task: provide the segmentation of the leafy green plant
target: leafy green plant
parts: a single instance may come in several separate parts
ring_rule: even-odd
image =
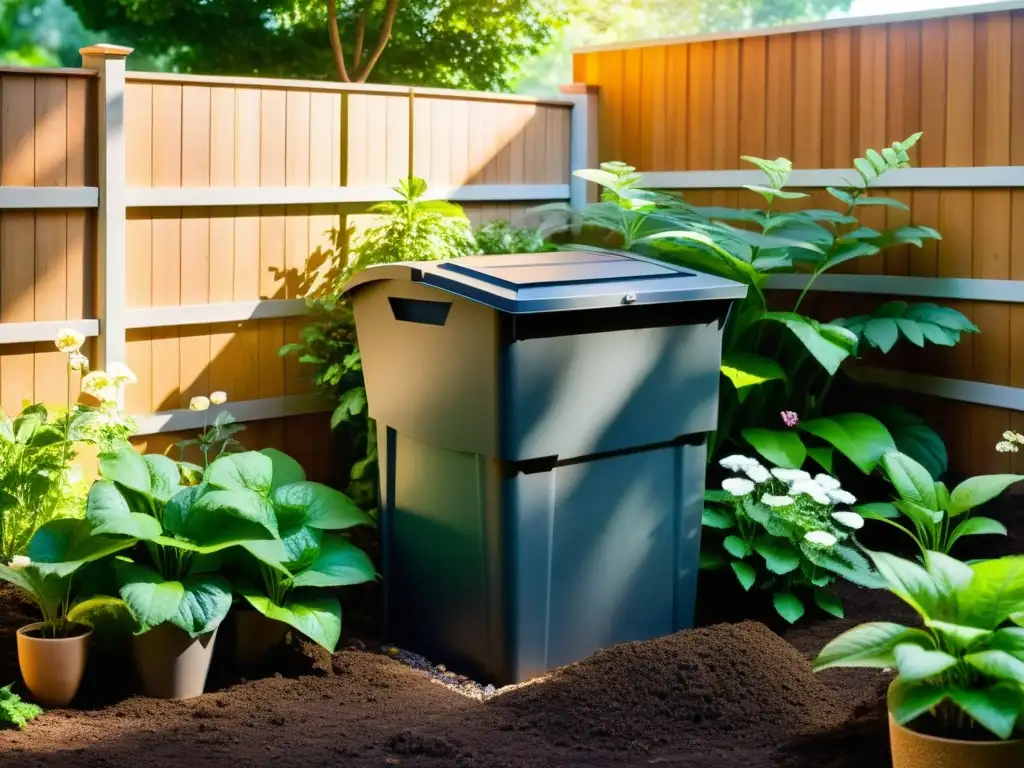
[[[101,605],[105,598],[91,591],[89,574],[90,566],[133,545],[133,539],[103,534],[95,535],[89,523],[81,519],[57,519],[43,524],[34,534],[28,546],[28,555],[16,556],[9,566],[0,564],[0,579],[20,588],[38,608],[43,618],[42,634],[53,637],[64,637],[77,633],[76,625],[89,623],[90,612]]]
[[[721,548],[720,552],[705,545],[702,551],[702,567],[710,569],[729,566],[744,589],[749,591],[756,586],[772,592],[774,609],[791,624],[806,613],[801,593],[810,593],[821,610],[841,618],[844,613],[839,598],[828,589],[838,575],[862,585],[874,586],[877,582],[865,559],[851,544],[854,532],[865,524],[861,516],[839,506],[857,501],[833,478],[822,473],[813,478],[804,470],[781,468],[766,469],[756,459],[735,454],[721,460],[722,467],[741,475],[728,478],[722,482],[723,492],[709,491],[702,524],[720,535],[711,538]]]
[[[903,202],[869,193],[889,169],[908,167],[908,152],[921,136],[916,134],[879,152],[872,150],[854,160],[857,177],[846,186],[827,188],[842,210],[779,210],[779,202],[808,197],[805,193],[785,188],[793,168],[787,159],[742,158],[765,173],[765,183],[745,187],[765,201],[762,209],[693,206],[678,196],[642,189],[642,177],[633,167],[614,161],[576,174],[602,186],[601,200],[582,211],[581,223],[607,231],[605,243],[747,284],[748,296],[734,308],[724,333],[722,371],[732,387],[722,395],[719,429],[711,445],[709,459],[750,442],[749,429],[769,430],[774,415],[785,410],[800,414],[805,423],[823,428],[816,436],[868,473],[896,442],[883,423],[865,414],[835,414],[825,407],[836,376],[846,362],[869,346],[888,353],[900,339],[921,347],[927,342],[951,347],[964,333],[978,330],[967,318],[951,309],[929,304],[888,303],[867,316],[823,322],[799,313],[805,297],[819,276],[834,268],[899,245],[921,246],[926,239],[939,239],[939,232],[924,226],[902,226],[881,232],[859,224],[856,213],[872,206],[907,209]],[[771,274],[794,273],[807,278],[801,292],[788,311],[770,307],[765,293]],[[866,437],[879,437],[854,456],[848,450],[864,440],[832,440],[846,425],[842,420],[855,422]],[[936,476],[945,470],[945,452],[929,451]],[[775,439],[791,444],[800,437],[780,430]],[[802,454],[816,460],[823,453],[808,444]],[[915,451],[922,441],[905,441],[905,450]],[[818,421],[827,415],[833,423]],[[940,439],[932,432],[931,444]],[[928,426],[916,425],[918,433]]]
[[[972,515],[973,509],[992,500],[1004,492],[1010,485],[1024,480],[1024,476],[1007,474],[976,476],[963,481],[950,492],[944,483],[934,481],[926,468],[910,457],[898,452],[889,452],[882,458],[882,466],[898,497],[893,502],[869,504],[856,509],[862,516],[884,522],[900,530],[912,538],[922,552],[936,551],[947,555],[958,540],[966,536],[988,534],[1006,535],[1007,531],[1003,524],[991,518]]]
[[[244,553],[234,559],[232,579],[236,591],[255,609],[269,618],[293,627],[332,653],[340,638],[342,615],[338,598],[321,590],[372,581],[377,572],[367,554],[338,533],[358,525],[373,525],[374,521],[351,500],[336,490],[307,480],[300,464],[275,450],[261,454],[239,454],[221,459],[208,474],[208,482],[228,490],[246,490],[261,494],[269,487],[280,539],[245,542],[242,546]]]
[[[29,722],[44,713],[42,708],[30,702],[25,702],[16,694],[12,692],[13,684],[0,688],[0,728],[12,728],[24,729]]]
[[[195,638],[217,628],[230,608],[232,591],[228,580],[220,573],[219,552],[248,542],[278,539],[277,521],[267,485],[260,485],[264,492],[244,489],[223,490],[205,479],[197,485],[182,485],[182,466],[164,455],[138,455],[126,441],[99,457],[100,479],[94,482],[88,497],[86,519],[92,527],[92,537],[110,536],[140,544],[114,563],[120,595],[143,633],[168,621]],[[242,471],[255,471],[271,460],[261,454],[245,453],[224,456],[211,463],[206,476],[222,476],[225,471],[224,462],[243,456]]]
[[[822,650],[814,665],[819,670],[835,667],[863,667],[896,668],[899,672],[889,691],[889,709],[896,722],[947,737],[975,740],[1009,739],[1024,732],[1024,555],[966,564],[941,553],[926,550],[923,566],[885,553],[868,553],[891,592],[912,607],[922,620],[923,629],[887,622],[866,623],[837,637]]]
[[[487,223],[476,231],[475,238],[479,251],[485,254],[504,254],[533,253],[555,250],[553,246],[546,241],[543,230],[539,228],[523,227],[515,227],[503,220],[496,220]]]

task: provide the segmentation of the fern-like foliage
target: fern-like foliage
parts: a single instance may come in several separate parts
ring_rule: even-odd
[[[29,722],[43,713],[43,709],[32,703],[23,701],[18,695],[13,693],[12,684],[0,689],[0,727],[24,729]]]
[[[931,303],[910,304],[904,301],[892,301],[880,306],[872,313],[845,319],[832,320],[832,324],[845,327],[871,346],[887,354],[902,337],[918,347],[923,347],[926,342],[942,346],[954,346],[959,342],[962,332],[975,333],[980,330],[967,318],[956,310]]]

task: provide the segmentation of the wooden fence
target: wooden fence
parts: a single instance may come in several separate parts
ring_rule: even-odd
[[[970,316],[983,332],[952,349],[901,349],[899,354],[872,358],[864,375],[912,392],[913,405],[941,428],[947,438],[953,469],[962,472],[1024,472],[1024,455],[997,455],[992,448],[1005,429],[1024,429],[1024,3],[1004,2],[989,6],[837,22],[732,35],[649,42],[629,47],[589,49],[575,55],[575,80],[599,88],[599,158],[625,160],[646,173],[648,186],[681,190],[695,203],[756,206],[760,200],[741,185],[758,182],[759,173],[745,170],[739,156],[791,157],[796,168],[791,184],[811,192],[811,207],[825,207],[831,200],[823,188],[850,176],[852,158],[923,129],[925,135],[911,156],[915,168],[887,174],[884,193],[911,206],[911,221],[940,229],[944,240],[921,249],[903,248],[858,261],[842,274],[819,280],[817,301],[804,305],[830,318],[860,313],[894,296],[948,304]],[[895,209],[873,208],[861,218],[872,227],[906,224],[909,216]],[[792,277],[774,283],[781,289],[801,288],[804,278]]]
[[[389,188],[411,172],[426,178],[434,196],[462,202],[475,223],[498,218],[516,220],[533,204],[571,198],[569,145],[574,99],[548,101],[493,94],[311,82],[172,75],[124,71],[128,49],[100,45],[83,50],[82,70],[1,70],[0,79],[0,406],[13,413],[26,401],[64,402],[64,357],[51,344],[57,328],[72,325],[90,337],[90,356],[98,363],[125,360],[140,380],[127,390],[126,408],[142,426],[139,442],[158,452],[202,425],[204,415],[186,410],[191,396],[225,389],[237,418],[248,423],[250,444],[279,446],[300,458],[314,475],[325,476],[330,468],[327,404],[313,394],[307,370],[277,350],[298,335],[306,308],[302,299],[315,268],[336,246],[331,233],[364,225],[368,205],[395,197]]]

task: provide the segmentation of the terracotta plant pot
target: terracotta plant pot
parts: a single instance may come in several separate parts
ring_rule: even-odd
[[[890,714],[889,725],[893,768],[1021,768],[1024,764],[1024,740],[980,742],[949,739],[920,734],[896,723]]]
[[[254,609],[239,609],[234,612],[235,656],[235,663],[240,670],[258,669],[266,663],[270,654],[284,642],[289,629],[288,625],[268,618]]]
[[[20,670],[25,684],[35,702],[45,708],[60,708],[68,705],[76,694],[85,671],[88,654],[89,641],[93,631],[90,627],[82,625],[72,625],[73,629],[80,633],[70,637],[58,638],[44,637],[40,632],[46,624],[34,623],[17,630],[17,647]]]
[[[172,624],[166,623],[134,637],[134,653],[136,665],[144,694],[153,698],[170,699],[185,699],[201,695],[204,691],[213,653],[217,630],[195,638]]]

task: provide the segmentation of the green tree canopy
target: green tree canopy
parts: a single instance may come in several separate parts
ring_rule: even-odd
[[[67,0],[88,29],[105,30],[108,41],[131,46],[148,55],[162,57],[167,68],[183,72],[337,79],[337,69],[328,35],[328,2],[320,0]],[[566,18],[557,0],[401,0],[392,26],[390,41],[367,79],[378,82],[473,88],[487,90],[504,89],[521,62],[547,47]],[[385,0],[338,0],[337,9],[341,38],[350,57],[357,37],[364,39],[368,56],[372,51],[386,18]],[[357,35],[358,19],[367,8],[362,36]]]

